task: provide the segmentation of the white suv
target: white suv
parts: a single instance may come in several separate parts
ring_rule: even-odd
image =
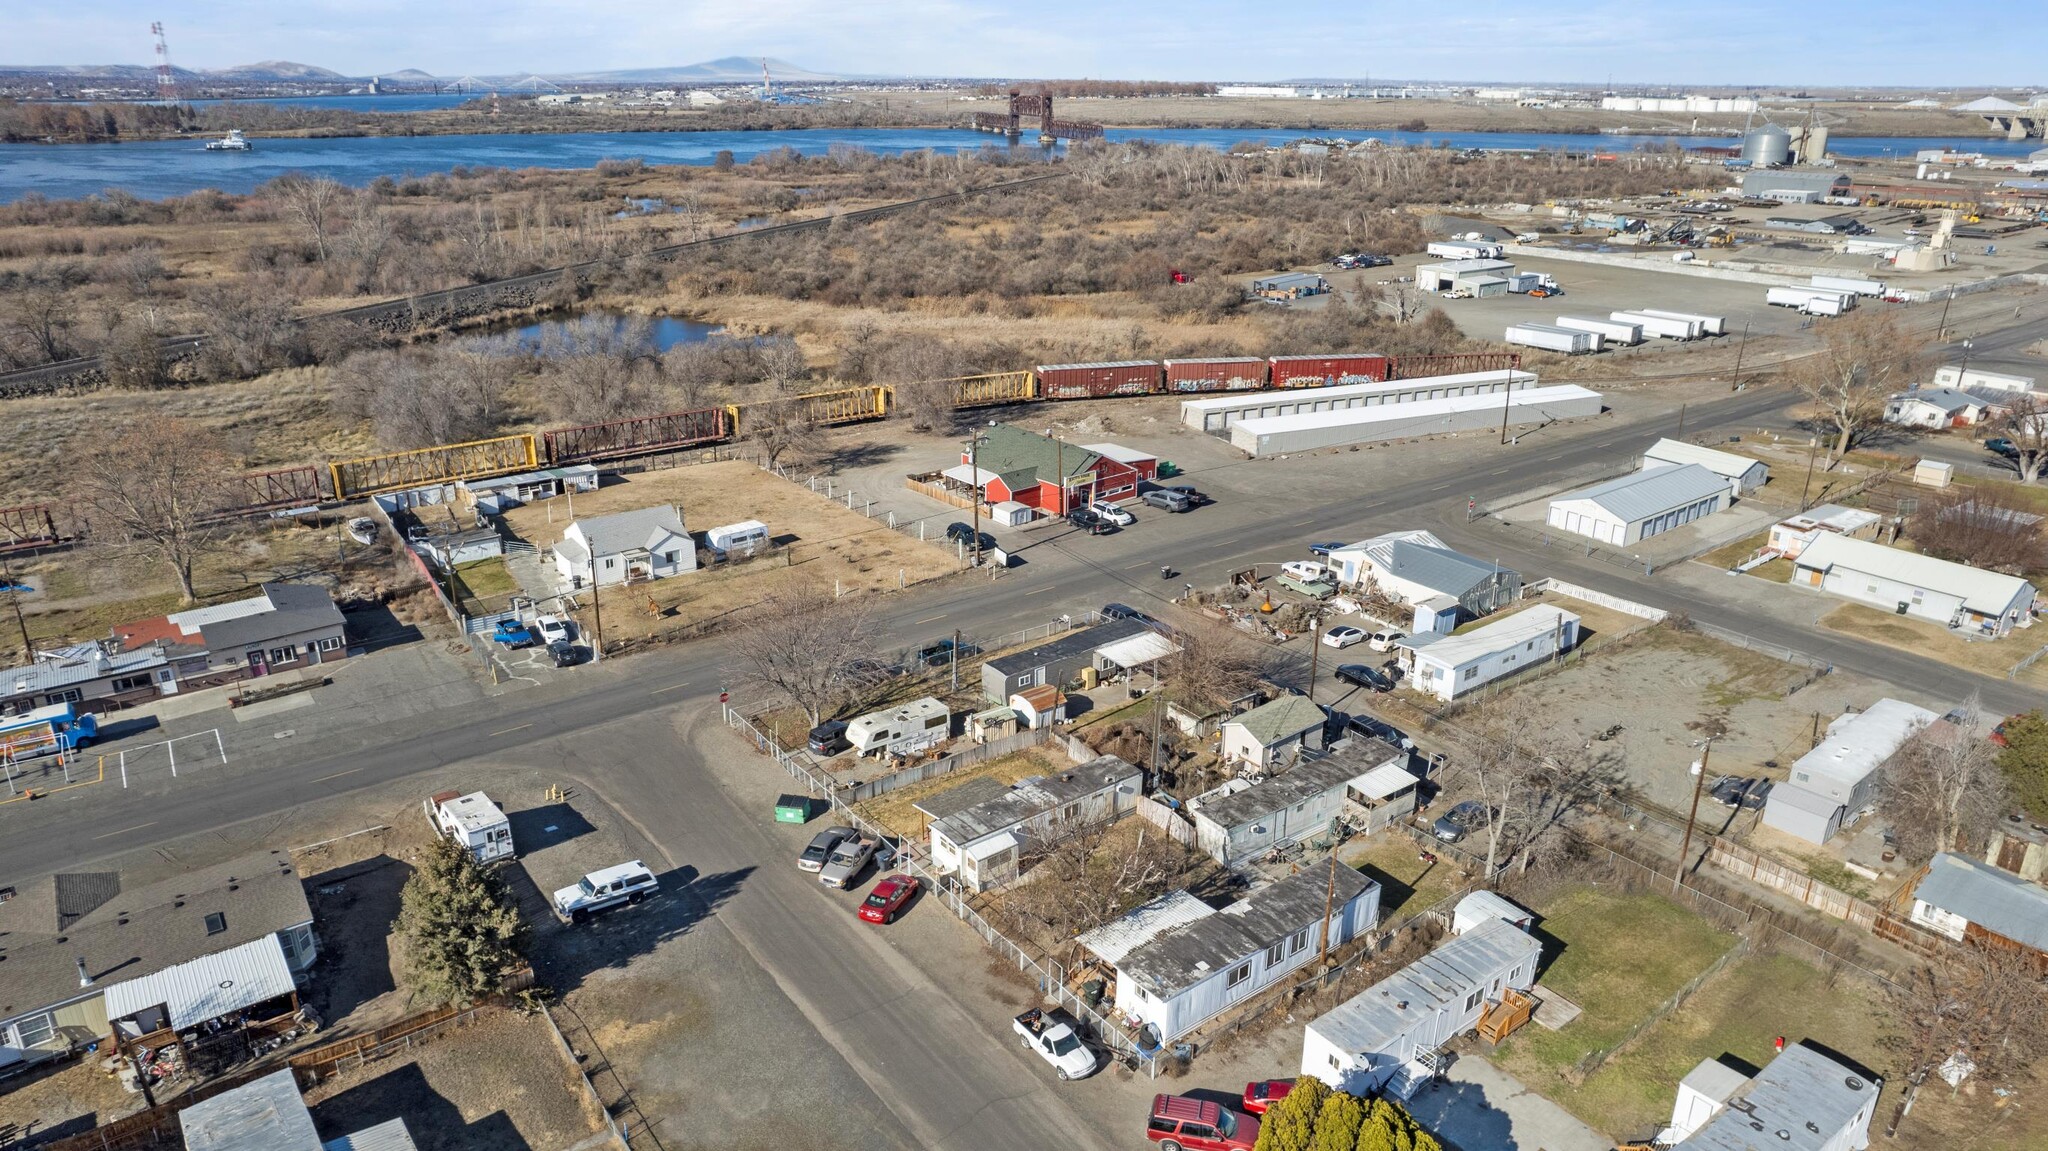
[[[623,904],[637,904],[660,889],[658,880],[641,861],[636,860],[585,875],[575,885],[557,890],[551,901],[557,918],[566,923],[582,923],[598,912]]]
[[[556,641],[566,641],[570,638],[567,625],[560,617],[549,614],[537,615],[533,623],[533,629],[538,633],[542,645],[545,646]]]

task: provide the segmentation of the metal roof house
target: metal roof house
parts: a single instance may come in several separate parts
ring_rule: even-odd
[[[1674,1151],[1758,1151],[1763,1148],[1783,1148],[1787,1151],[1861,1151],[1869,1145],[1869,1128],[1882,1088],[1882,1081],[1803,1042],[1786,1047],[1754,1077],[1743,1077],[1713,1060],[1705,1061],[1683,1080],[1671,1127],[1659,1137],[1660,1146],[1675,1135]]]
[[[1413,810],[1417,778],[1405,769],[1409,753],[1377,739],[1345,741],[1324,756],[1304,759],[1285,771],[1254,783],[1239,778],[1187,802],[1200,849],[1229,867],[1260,853],[1330,833],[1335,822],[1350,813],[1357,823],[1384,826],[1405,796],[1405,810]]]
[[[395,1118],[325,1143],[319,1137],[292,1070],[286,1068],[192,1104],[178,1113],[186,1151],[417,1151],[403,1120]]]
[[[2002,869],[1955,853],[1940,853],[1931,860],[1926,873],[1915,889],[1909,919],[1956,941],[1984,941],[1996,945],[2021,948],[2048,956],[2048,889]]]
[[[158,697],[164,687],[176,690],[173,670],[162,646],[154,644],[135,650],[109,652],[97,645],[82,645],[77,649],[47,654],[26,666],[0,670],[0,715],[21,714],[54,704],[70,702],[80,711],[103,711]]]
[[[1242,713],[1223,723],[1220,755],[1228,765],[1249,764],[1261,770],[1273,770],[1293,761],[1304,750],[1320,750],[1324,745],[1324,730],[1328,717],[1321,707],[1304,696],[1285,695]]]
[[[1490,1001],[1497,1001],[1507,989],[1525,993],[1534,983],[1542,946],[1537,939],[1504,919],[1493,919],[1469,929],[1306,1026],[1301,1074],[1318,1078],[1337,1090],[1364,1096],[1386,1089],[1405,1099],[1435,1074],[1437,1052],[1452,1038],[1475,1027]]]
[[[1277,984],[1322,953],[1328,922],[1327,947],[1336,948],[1372,929],[1378,922],[1379,886],[1356,869],[1333,863],[1306,869],[1261,888],[1219,911],[1189,897],[1149,904],[1076,940],[1116,969],[1115,1000],[1120,1014],[1144,1021],[1164,1043],[1181,1037],[1219,1014]]]
[[[1730,503],[1730,482],[1699,463],[1641,471],[1559,496],[1549,504],[1547,523],[1552,528],[1589,537],[1599,542],[1624,548],[1656,535],[1679,528],[1725,509]]]
[[[1995,639],[2006,636],[2035,610],[2037,590],[2026,580],[1844,536],[1823,535],[1806,546],[1796,560],[1791,584],[1820,590],[1967,633]]]
[[[1974,425],[1984,418],[1989,405],[1985,400],[1954,388],[1942,387],[1922,387],[1895,394],[1888,398],[1884,412],[1884,420],[1889,423],[1934,429]]]
[[[253,1007],[292,991],[294,976],[310,967],[317,955],[310,908],[300,878],[281,853],[261,852],[186,873],[78,872],[49,875],[13,886],[0,904],[0,1065],[56,1057],[112,1035],[112,1021],[132,1018],[131,1031],[176,1020],[191,1022]]]
[[[1401,639],[1396,646],[1408,671],[1408,685],[1448,702],[1469,691],[1553,659],[1576,646],[1581,626],[1578,615],[1549,605],[1537,605],[1457,635],[1435,632],[1414,634]]]
[[[947,810],[928,826],[931,861],[940,871],[956,873],[971,890],[982,890],[1016,879],[1024,851],[1054,844],[1080,829],[1130,813],[1143,791],[1144,771],[1114,756],[1102,756],[1053,775],[1027,779],[991,794],[982,780],[962,786],[976,788],[971,804],[957,808],[948,802],[949,791],[931,798],[924,810]]]
[[[1739,498],[1763,487],[1768,480],[1768,467],[1763,461],[1734,453],[1663,437],[1642,453],[1640,470],[1647,471],[1659,467],[1697,464],[1728,480],[1732,498]]]
[[[1519,598],[1522,585],[1520,574],[1493,561],[1481,560],[1447,548],[1437,536],[1422,529],[1389,533],[1333,550],[1328,558],[1342,585],[1376,591],[1416,607],[1445,595],[1457,602],[1458,618],[1471,619],[1486,616]],[[1417,614],[1416,630],[1434,630],[1440,613]],[[1432,627],[1421,627],[1425,619]]]
[[[1854,823],[1863,811],[1875,802],[1880,770],[1909,739],[1938,718],[1933,711],[1894,699],[1880,699],[1864,712],[1840,716],[1831,722],[1821,743],[1795,761],[1786,781],[1772,788],[1761,817],[1765,825],[1813,843],[1825,843],[1843,827]]]
[[[1065,633],[1051,641],[1023,651],[995,657],[984,662],[981,673],[984,697],[995,702],[1003,702],[1019,691],[1042,686],[1060,687],[1076,681],[1084,668],[1096,666],[1096,655],[1099,650],[1121,641],[1153,633],[1142,621],[1121,618]]]
[[[112,636],[130,651],[154,644],[161,646],[171,660],[179,687],[202,687],[335,661],[348,657],[344,618],[327,589],[314,585],[275,582],[262,584],[259,596],[177,612],[115,627]],[[167,695],[174,689],[160,683]]]
[[[1773,525],[1768,534],[1768,548],[1789,559],[1796,559],[1806,547],[1823,534],[1831,533],[1863,538],[1872,532],[1883,518],[1876,513],[1825,503],[1789,517]]]
[[[552,548],[559,579],[570,588],[580,588],[592,582],[600,586],[663,578],[693,571],[697,568],[695,544],[685,528],[681,511],[673,505],[661,505],[608,515],[583,518],[572,522]]]
[[[1097,500],[1120,499],[1135,493],[1139,482],[1156,477],[1157,459],[1122,447],[1109,454],[1008,425],[998,424],[977,430],[977,444],[962,450],[958,466],[944,470],[945,476],[978,489],[987,504],[1015,501],[1049,515],[1062,515],[1073,508]]]

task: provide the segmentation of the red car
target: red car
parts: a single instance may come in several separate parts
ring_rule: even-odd
[[[866,921],[885,924],[891,923],[902,908],[919,889],[920,882],[916,877],[899,873],[889,875],[879,881],[857,910],[859,917]]]
[[[1260,1115],[1265,1113],[1271,1105],[1286,1097],[1295,1085],[1293,1080],[1266,1080],[1247,1084],[1243,1096],[1243,1110],[1249,1114]]]
[[[1147,1138],[1161,1147],[1162,1151],[1253,1151],[1261,1125],[1257,1119],[1235,1112],[1216,1103],[1191,1097],[1162,1094],[1155,1096],[1146,1131]]]

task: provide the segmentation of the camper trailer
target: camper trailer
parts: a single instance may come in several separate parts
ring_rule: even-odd
[[[728,555],[747,554],[768,547],[770,543],[770,533],[766,525],[756,519],[709,529],[704,533],[706,546],[711,549]]]
[[[943,701],[926,696],[902,706],[860,716],[849,723],[845,735],[855,752],[862,757],[887,754],[907,755],[933,747],[944,741],[950,733],[950,713]]]
[[[447,791],[434,795],[426,804],[427,815],[438,833],[468,849],[479,863],[489,864],[512,859],[515,855],[509,820],[500,808],[483,792],[462,793]]]

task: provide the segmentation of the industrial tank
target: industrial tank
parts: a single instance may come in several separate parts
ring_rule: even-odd
[[[1748,133],[1743,139],[1741,159],[1753,165],[1775,165],[1787,163],[1790,158],[1790,136],[1787,131],[1773,124],[1767,124]]]

